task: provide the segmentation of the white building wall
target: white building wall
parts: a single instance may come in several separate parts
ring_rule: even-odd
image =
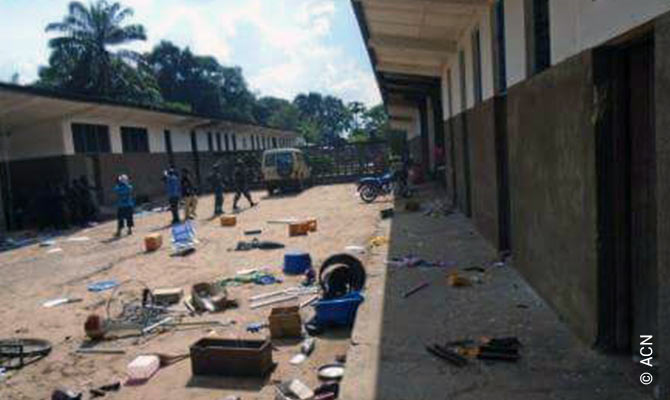
[[[525,32],[524,9],[524,0],[505,0],[505,35],[506,57],[507,83],[509,88],[525,79],[527,75],[526,66],[526,43]],[[567,0],[559,0],[559,4]],[[557,3],[555,0],[550,3]],[[575,0],[579,2],[585,0]]]
[[[550,0],[550,28],[552,64],[556,64],[572,56],[590,48],[600,45],[666,12],[670,12],[670,0],[601,0],[595,1],[573,0]]]
[[[66,145],[62,122],[59,120],[55,120],[24,128],[21,128],[10,131],[10,136],[6,139],[7,147],[7,156],[9,160],[27,159],[54,156],[65,154],[66,150]],[[5,142],[4,138],[0,138],[0,160],[5,156],[3,147]]]
[[[450,64],[446,63],[443,67],[441,77],[441,93],[443,113],[443,118],[445,121],[452,117],[449,112],[449,96],[448,77]]]
[[[461,82],[460,71],[459,58],[460,57],[456,56],[452,58],[451,66],[452,84],[452,92],[453,116],[457,115],[464,111],[462,107],[461,92]]]
[[[192,151],[191,147],[190,132],[189,130],[181,128],[182,129],[173,128],[175,129],[169,129],[171,133],[171,137],[173,152],[188,152]]]
[[[481,63],[482,85],[483,100],[491,99],[494,95],[494,78],[493,51],[491,17],[492,19],[491,9],[487,8],[485,12],[482,13],[479,23],[481,48]]]
[[[472,34],[472,29],[469,29],[464,35],[461,44],[465,54],[465,65],[466,87],[466,110],[474,106],[474,83],[472,41],[471,32]]]

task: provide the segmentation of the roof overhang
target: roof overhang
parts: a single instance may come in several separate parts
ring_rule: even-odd
[[[458,52],[458,41],[486,8],[490,7],[492,0],[351,0],[352,4],[377,80],[384,102],[388,106],[391,98],[398,95],[407,100],[422,98],[439,92],[442,71],[449,58]]]

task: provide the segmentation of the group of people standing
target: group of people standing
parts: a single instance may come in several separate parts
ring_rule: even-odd
[[[97,220],[98,210],[93,193],[98,190],[89,184],[88,180],[84,175],[78,179],[68,182],[59,184],[47,183],[38,195],[37,201],[38,211],[38,227],[41,229],[53,228],[54,229],[67,229],[73,226],[87,226],[88,224]]]
[[[190,171],[183,167],[179,173],[174,167],[169,167],[163,174],[162,178],[165,186],[172,218],[171,223],[176,224],[180,223],[179,207],[182,200],[184,205],[184,220],[194,219],[197,215],[196,211],[198,202],[198,188]],[[117,198],[117,230],[115,236],[119,237],[124,227],[127,228],[127,233],[131,235],[134,224],[133,215],[135,205],[134,194],[134,189],[127,175],[120,175],[114,188]],[[232,186],[235,192],[233,203],[233,211],[239,210],[238,205],[239,199],[243,196],[247,199],[251,207],[255,206],[248,187],[250,171],[245,166],[242,160],[237,160],[232,171]],[[208,177],[208,181],[214,193],[214,216],[223,215],[224,194],[228,181],[227,176],[224,172],[220,163],[215,163]]]

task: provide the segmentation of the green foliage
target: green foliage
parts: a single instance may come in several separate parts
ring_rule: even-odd
[[[382,136],[388,125],[388,119],[381,105],[368,109],[360,102],[345,103],[337,97],[316,93],[300,94],[292,101],[271,97],[258,98],[249,89],[241,68],[222,65],[212,56],[194,54],[188,47],[182,48],[168,41],[162,41],[149,52],[142,55],[122,48],[123,44],[146,39],[144,26],[125,23],[134,12],[118,3],[105,0],[96,0],[87,6],[76,0],[70,3],[66,14],[61,21],[49,24],[45,30],[61,34],[49,41],[50,54],[48,66],[40,68],[37,86],[108,98],[135,104],[155,105],[178,111],[194,113],[299,132],[309,144],[336,145],[344,141],[343,137],[349,135],[349,140],[362,142]]]

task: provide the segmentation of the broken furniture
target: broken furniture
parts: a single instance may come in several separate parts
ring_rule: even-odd
[[[157,250],[162,246],[163,242],[162,235],[159,233],[154,233],[147,235],[144,239],[145,251],[148,252],[152,252]]]
[[[192,286],[191,297],[192,295],[191,301],[196,309],[214,312],[223,310],[231,306],[233,304],[227,298],[227,293],[226,289],[220,286],[209,283],[199,283]]]
[[[200,376],[230,376],[263,377],[274,367],[271,342],[267,339],[261,340],[249,340],[214,338],[202,338],[190,347],[192,371],[193,375]]]
[[[52,346],[50,342],[41,339],[21,338],[12,338],[10,339],[0,339],[0,367],[4,369],[20,369],[27,365],[37,361],[45,357],[51,352]]]
[[[294,379],[289,381],[283,382],[276,386],[275,387],[276,391],[275,400],[310,400],[314,399],[314,392],[302,382],[296,379]]]
[[[155,304],[160,305],[171,305],[179,303],[184,293],[182,288],[158,288],[153,290],[152,289],[153,300]]]
[[[283,270],[285,274],[290,275],[299,275],[303,274],[307,271],[312,268],[312,262],[310,254],[305,252],[299,251],[293,251],[285,253],[284,258],[284,265]]]
[[[256,237],[250,242],[246,242],[242,241],[238,242],[235,251],[246,251],[254,249],[269,250],[277,249],[286,247],[282,243],[270,241],[259,241]]]
[[[277,307],[273,308],[269,317],[269,326],[272,338],[291,338],[300,337],[302,334],[302,323],[298,306],[291,306],[289,307]]]

